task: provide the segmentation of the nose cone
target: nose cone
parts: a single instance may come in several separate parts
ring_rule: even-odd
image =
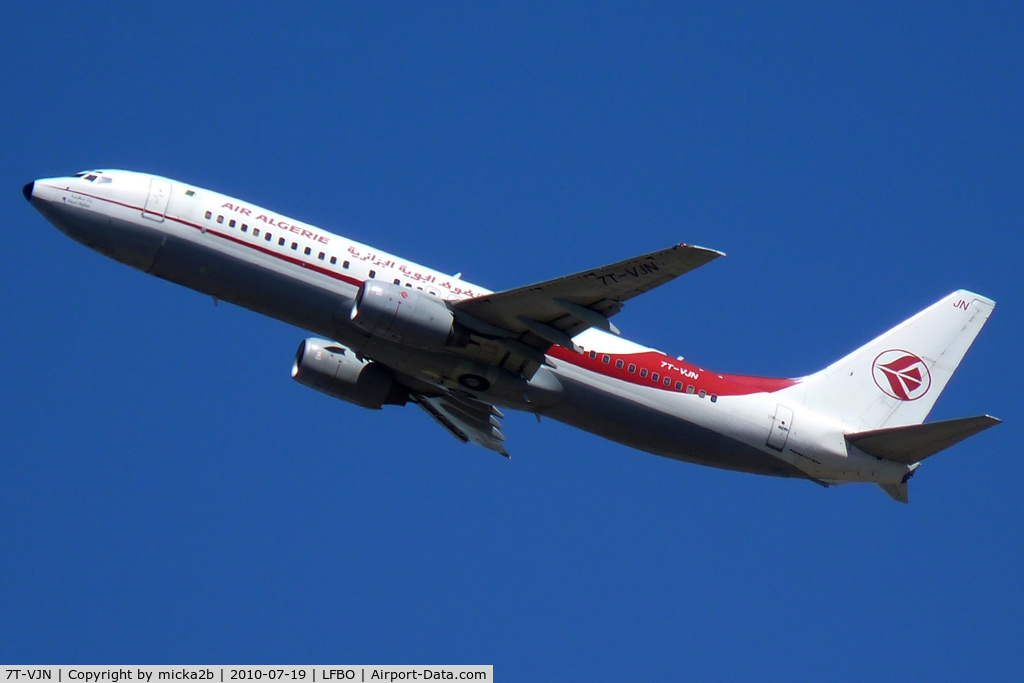
[[[34,180],[24,185],[22,192],[27,201],[31,201],[33,195],[34,185]]]

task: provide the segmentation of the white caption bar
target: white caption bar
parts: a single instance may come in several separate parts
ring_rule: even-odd
[[[242,665],[228,666],[222,665],[154,666],[64,665],[56,666],[0,665],[0,683],[119,683],[126,681],[145,683],[169,683],[181,681],[206,681],[212,683],[262,682],[309,683],[380,682],[421,681],[493,681],[493,665],[354,665],[254,666]]]

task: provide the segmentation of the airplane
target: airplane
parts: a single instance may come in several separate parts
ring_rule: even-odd
[[[301,384],[366,409],[415,403],[454,437],[507,456],[501,408],[548,417],[630,447],[675,460],[748,473],[806,480],[825,487],[852,482],[874,483],[897,502],[909,502],[907,483],[925,459],[1000,422],[990,414],[925,424],[926,417],[993,310],[994,301],[965,290],[956,291],[824,369],[801,378],[782,379],[722,374],[624,339],[610,319],[631,299],[723,256],[720,251],[684,244],[548,281],[497,292],[223,194],[159,176],[122,170],[96,170],[28,182],[22,192],[31,205],[64,234],[97,252],[142,271],[304,329],[315,335],[300,342],[290,373]]]

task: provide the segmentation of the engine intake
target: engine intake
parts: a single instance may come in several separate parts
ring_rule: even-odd
[[[363,283],[358,292],[350,314],[352,322],[361,329],[376,337],[428,350],[440,350],[454,337],[454,315],[444,302],[435,297],[422,292],[391,283],[370,280]]]
[[[385,404],[404,405],[408,399],[408,390],[396,381],[392,370],[385,366],[358,358],[353,351],[339,344],[323,339],[309,338],[302,341],[296,353],[291,376],[301,384],[331,396],[366,408],[379,409]]]

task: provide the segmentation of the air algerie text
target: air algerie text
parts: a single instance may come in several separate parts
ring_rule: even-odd
[[[264,214],[259,214],[254,217],[251,209],[231,202],[223,203],[221,208],[246,216],[253,217],[253,220],[261,221],[269,225],[294,233],[323,244],[329,244],[330,238],[307,228],[303,228]]]

